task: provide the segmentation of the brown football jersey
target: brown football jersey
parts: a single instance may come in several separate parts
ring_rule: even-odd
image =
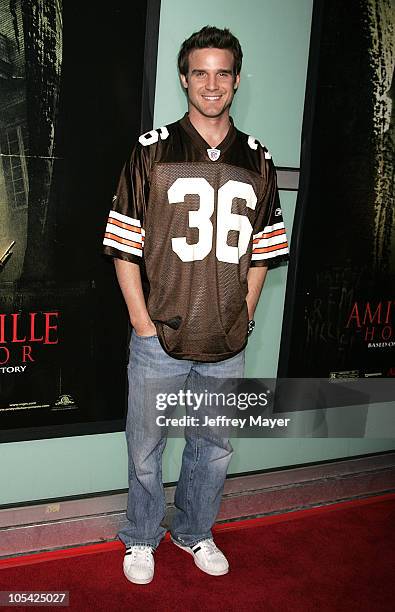
[[[247,292],[247,274],[250,266],[267,266],[288,256],[288,245],[278,195],[275,169],[269,151],[254,138],[236,129],[232,122],[225,139],[215,148],[210,147],[185,116],[181,120],[141,136],[122,172],[109,216],[104,239],[104,252],[113,257],[123,259],[140,265],[148,312],[155,324],[161,345],[167,353],[176,358],[207,362],[222,361],[240,352],[247,344],[248,313],[245,299]]]

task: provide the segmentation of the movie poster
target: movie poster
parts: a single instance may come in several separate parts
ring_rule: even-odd
[[[339,378],[395,377],[395,232],[394,199],[394,124],[395,0],[319,0],[315,3],[302,141],[301,180],[293,234],[294,256],[289,273],[279,369],[279,376]]]
[[[121,430],[125,409],[128,326],[122,299],[116,283],[113,267],[102,255],[101,246],[106,219],[121,168],[142,128],[142,101],[147,2],[132,3],[120,0],[99,6],[93,2],[76,3],[59,0],[0,0],[0,434],[2,441]]]

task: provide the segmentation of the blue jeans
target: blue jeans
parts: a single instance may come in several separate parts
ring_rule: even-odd
[[[166,507],[162,477],[162,454],[167,441],[164,435],[146,435],[144,428],[144,418],[145,388],[149,379],[172,378],[180,389],[195,377],[240,378],[244,376],[244,351],[222,362],[206,363],[172,358],[162,349],[157,336],[141,337],[132,332],[128,369],[129,392],[126,434],[128,453],[128,470],[129,486],[127,506],[127,524],[118,533],[119,539],[128,547],[135,544],[145,544],[156,548],[167,530],[160,525],[165,515]],[[170,529],[173,538],[183,545],[192,546],[199,541],[212,537],[211,528],[215,521],[219,508],[227,471],[233,452],[230,442],[225,438],[209,439],[200,435],[197,427],[185,427],[186,444],[183,452],[181,470],[175,494],[175,512]],[[186,414],[192,414],[192,409],[186,405]]]

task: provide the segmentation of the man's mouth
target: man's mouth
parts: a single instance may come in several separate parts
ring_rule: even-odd
[[[217,101],[221,99],[221,96],[210,96],[204,95],[202,96],[205,100],[212,101]]]

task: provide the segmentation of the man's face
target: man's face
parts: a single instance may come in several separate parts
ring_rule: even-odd
[[[205,48],[191,51],[189,55],[189,65],[187,78],[181,74],[182,85],[187,89],[190,112],[193,108],[202,116],[209,118],[215,118],[227,113],[233,99],[234,93],[240,81],[240,76],[233,76],[233,66],[234,62],[233,53],[227,49]]]

